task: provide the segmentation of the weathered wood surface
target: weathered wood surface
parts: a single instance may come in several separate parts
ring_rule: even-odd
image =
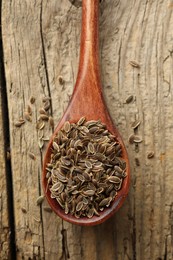
[[[100,5],[100,49],[103,89],[106,101],[112,117],[123,137],[128,150],[131,163],[131,186],[129,195],[123,206],[115,216],[100,226],[87,228],[72,225],[59,219],[53,212],[47,211],[48,204],[44,201],[41,206],[37,206],[36,200],[42,192],[41,183],[41,170],[45,147],[41,150],[38,145],[39,138],[36,123],[39,116],[38,109],[43,106],[42,99],[45,95],[51,97],[51,107],[50,112],[54,118],[56,125],[62,115],[72,92],[77,72],[79,53],[79,42],[81,14],[80,1],[56,0],[44,1],[2,0],[2,35],[9,113],[11,157],[13,182],[16,248],[17,259],[70,259],[74,260],[85,259],[119,260],[136,259],[169,260],[173,259],[173,185],[172,177],[173,165],[173,94],[172,59],[173,45],[172,41],[173,11],[173,3],[169,0],[136,1],[128,0],[103,0]],[[31,105],[32,111],[32,122],[27,122],[19,128],[15,127],[15,122],[24,115],[31,96],[36,98],[35,103]],[[135,119],[139,119],[141,123],[136,132],[144,141],[138,145],[129,144],[128,137],[134,132],[131,126]],[[45,137],[50,136],[52,131],[47,122],[44,131]],[[139,68],[134,67],[129,62],[134,60],[141,64]],[[147,154],[151,151],[155,151],[153,159],[148,159]],[[133,100],[129,104],[125,102],[129,95],[133,95]],[[29,156],[29,152],[34,152],[37,160],[32,160]],[[0,184],[5,190],[4,179],[0,177]],[[2,248],[1,256],[5,259],[6,249]],[[62,86],[59,81],[60,74],[65,82]],[[4,168],[2,163],[2,172],[0,176],[4,176]]]

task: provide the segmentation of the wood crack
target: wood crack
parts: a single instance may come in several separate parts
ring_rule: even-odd
[[[62,238],[62,255],[60,259],[61,260],[65,260],[70,259],[69,249],[68,248],[67,235],[67,231],[64,227],[63,224],[63,220],[62,222],[62,228],[61,232]]]
[[[47,87],[49,97],[51,97],[50,84],[49,80],[48,69],[46,55],[45,45],[44,41],[43,30],[43,18],[42,20],[43,14],[43,0],[41,1],[40,12],[40,31],[41,41],[42,49],[43,59],[43,63],[45,70],[45,72]],[[52,116],[52,110],[53,112],[52,106],[52,102],[50,98],[50,108],[51,114]]]

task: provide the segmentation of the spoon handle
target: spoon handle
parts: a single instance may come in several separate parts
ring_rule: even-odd
[[[82,23],[81,34],[80,55],[79,66],[77,79],[74,91],[76,91],[76,88],[82,84],[84,88],[90,88],[91,85],[97,85],[94,87],[100,87],[101,83],[100,79],[99,64],[99,53],[98,55],[99,45],[98,31],[99,21],[98,17],[99,15],[99,0],[83,0],[82,3]]]

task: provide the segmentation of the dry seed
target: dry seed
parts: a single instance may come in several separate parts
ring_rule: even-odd
[[[66,121],[64,125],[64,130],[67,134],[69,132],[71,128],[70,123],[69,121]]]
[[[45,122],[43,121],[37,121],[36,127],[38,130],[42,130],[45,126]]]
[[[133,142],[136,143],[140,143],[144,140],[140,139],[142,138],[137,135],[134,135]]]
[[[38,145],[40,149],[42,149],[44,145],[44,141],[41,137],[38,142]]]
[[[93,154],[95,151],[95,149],[92,143],[88,143],[88,152]]]
[[[125,102],[126,103],[128,104],[132,102],[134,98],[134,97],[135,96],[131,95],[128,97],[127,98]]]
[[[133,60],[129,62],[130,65],[136,68],[140,68],[140,64]]]
[[[87,217],[90,218],[92,218],[94,214],[94,208],[93,208],[89,209],[89,210],[87,214]]]
[[[122,182],[126,175],[126,163],[121,157],[121,146],[113,135],[111,135],[104,125],[99,121],[90,120],[88,124],[83,117],[76,123],[65,122],[69,125],[65,125],[62,128],[53,139],[52,146],[51,160],[47,165],[47,173],[48,187],[50,190],[52,199],[56,199],[60,207],[65,210],[65,214],[71,214],[78,218],[87,216],[89,219],[94,215],[99,216],[99,212],[110,206],[111,201],[116,197],[117,192],[122,186]],[[104,200],[105,198],[107,203],[104,206],[99,206],[99,203]],[[89,128],[97,127],[92,133],[89,132]],[[109,147],[108,153],[110,153],[107,157],[106,153]]]
[[[47,113],[44,108],[40,108],[39,111],[40,114],[42,114],[46,115]]]
[[[38,119],[38,120],[42,119],[40,120],[48,121],[49,118],[48,115],[42,114],[41,113]]]
[[[140,166],[140,163],[139,158],[136,157],[135,160],[136,166]]]
[[[86,120],[85,117],[82,117],[78,120],[77,125],[81,126],[79,125],[82,125],[85,121]]]
[[[150,159],[154,157],[154,152],[152,151],[147,154],[147,158]]]
[[[68,214],[69,213],[69,209],[68,204],[69,203],[65,202],[65,214]]]
[[[51,100],[51,98],[47,96],[46,96],[42,98],[42,102],[44,103]]]
[[[104,199],[99,203],[99,207],[103,207],[107,205],[109,203],[110,199],[109,197]]]
[[[41,139],[43,138],[44,134],[43,130],[39,130],[38,133],[38,138]]]
[[[110,192],[110,198],[111,196],[112,200],[117,196],[117,191],[113,190]]]
[[[54,120],[52,116],[49,116],[49,124],[51,128],[54,128]]]
[[[21,211],[26,214],[27,212],[26,208],[22,207],[21,206]]]
[[[128,140],[130,144],[133,144],[134,142],[134,136],[135,138],[134,134],[133,134],[129,136]]]
[[[82,201],[78,202],[78,204],[76,206],[76,211],[80,211],[82,208],[84,204],[83,205],[83,201]]]
[[[20,120],[18,121],[14,124],[16,127],[20,127],[26,122],[24,120]]]
[[[27,112],[30,114],[28,115],[32,115],[32,109],[30,105],[27,106]]]
[[[45,141],[45,142],[50,140],[50,138],[48,137],[43,137],[42,140]]]
[[[36,97],[31,96],[29,100],[31,104],[34,104],[36,99],[34,98]]]
[[[59,76],[58,80],[59,80],[60,85],[63,85],[65,82],[62,76]]]
[[[135,121],[131,124],[131,126],[134,130],[135,129],[140,125],[141,121],[137,120]]]
[[[38,197],[36,201],[37,206],[41,204],[42,204],[42,203],[44,200],[44,195],[42,195]]]
[[[95,192],[94,190],[85,190],[87,191],[83,191],[83,194],[87,196],[92,196],[96,193]]]
[[[121,179],[119,177],[115,176],[112,176],[108,177],[109,182],[114,183],[115,183],[119,184],[121,181]]]
[[[31,159],[36,160],[36,157],[34,153],[30,152],[28,154]]]
[[[47,212],[50,212],[51,214],[52,210],[50,207],[43,207],[43,210]]]
[[[50,106],[50,103],[48,99],[44,104],[43,108],[44,108],[45,111],[49,110]]]
[[[89,161],[85,161],[85,166],[90,169],[92,168],[92,163]]]
[[[57,182],[54,184],[53,185],[51,188],[52,191],[59,191],[59,189],[62,188],[60,187],[64,185],[60,182]]]
[[[81,174],[77,174],[77,178],[82,182],[84,182],[86,180],[84,176]]]
[[[68,158],[62,157],[61,160],[64,165],[69,166],[71,165],[71,162]]]
[[[26,110],[24,113],[24,117],[27,121],[31,122],[32,120],[31,116],[30,115]]]
[[[66,177],[62,175],[59,173],[57,173],[57,177],[59,181],[63,182],[67,182],[67,181]]]
[[[60,151],[60,149],[59,145],[55,142],[54,141],[52,145],[54,149],[58,152]]]

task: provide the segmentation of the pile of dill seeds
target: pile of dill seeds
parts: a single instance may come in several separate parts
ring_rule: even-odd
[[[61,208],[64,209],[65,214],[71,214],[77,218],[84,217],[92,218],[94,215],[99,216],[101,211],[110,206],[112,201],[114,200],[122,186],[123,180],[126,176],[126,164],[122,157],[121,146],[114,136],[107,130],[106,126],[99,120],[86,121],[85,117],[81,117],[77,123],[71,123],[66,121],[61,129],[54,138],[52,145],[52,150],[50,162],[47,165],[47,172],[46,177],[48,181],[48,188],[51,194],[51,198],[56,199]]]

